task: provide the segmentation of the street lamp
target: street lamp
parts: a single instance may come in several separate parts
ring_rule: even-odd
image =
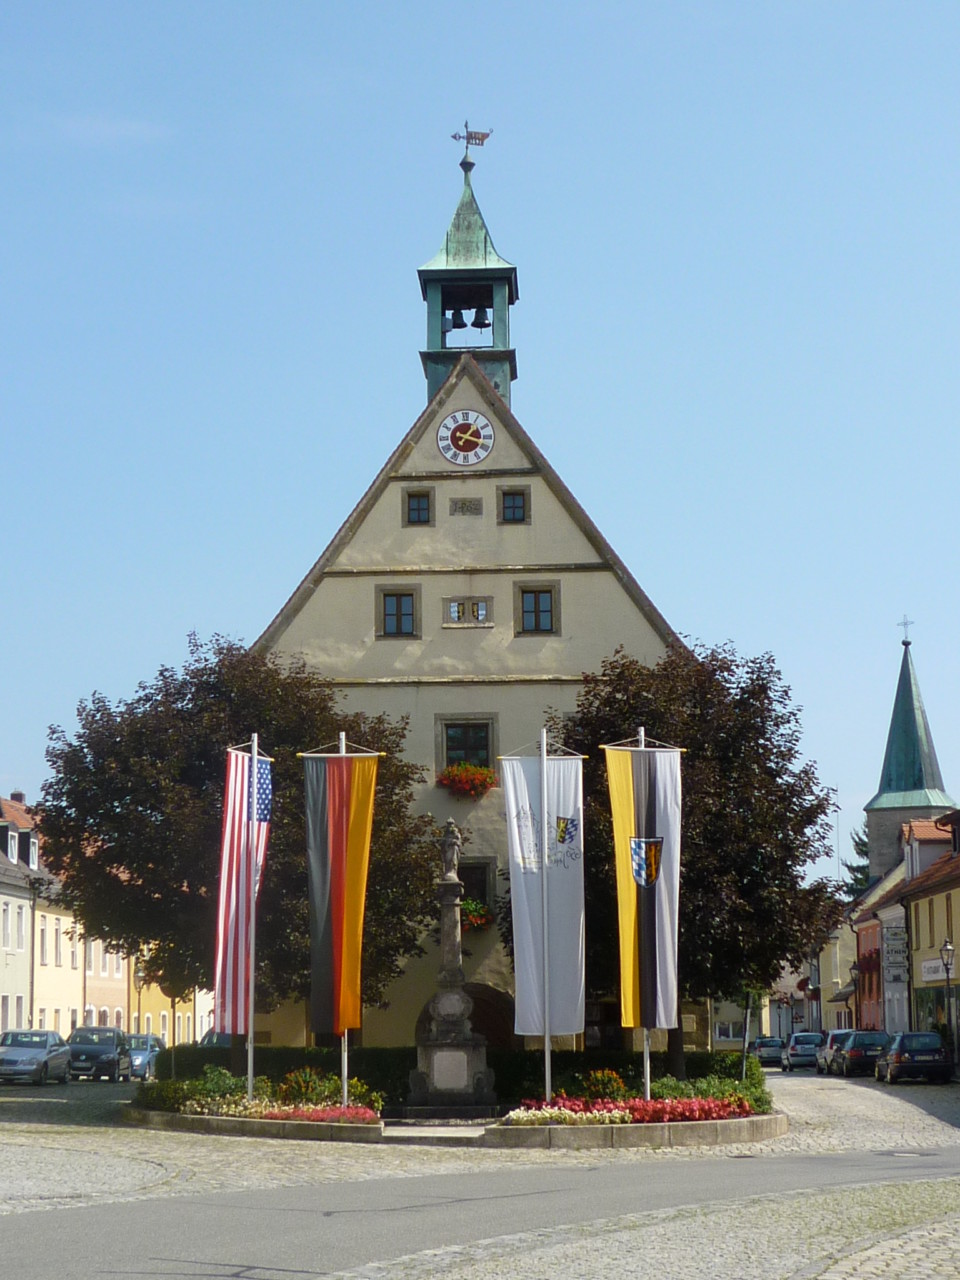
[[[143,1027],[141,1013],[141,1003],[142,989],[146,982],[146,977],[142,962],[138,961],[134,971],[133,978],[134,985],[137,993],[138,1002],[137,1011],[137,1027],[138,1033],[143,1034]]]
[[[950,979],[954,961],[955,949],[948,937],[941,947],[939,953],[944,969],[946,980],[946,1011],[949,1049],[952,1057],[954,1051],[950,991]]]
[[[859,995],[859,984],[860,968],[856,960],[851,964],[849,972],[854,988],[854,1000],[855,1004],[854,1013],[854,1022],[855,1028],[859,1028],[860,1024]]]

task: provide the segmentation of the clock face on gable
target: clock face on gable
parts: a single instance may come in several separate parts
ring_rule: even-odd
[[[479,412],[467,410],[458,410],[451,413],[440,423],[437,433],[437,442],[439,450],[448,461],[459,466],[472,466],[486,458],[494,447],[495,436],[492,424]]]

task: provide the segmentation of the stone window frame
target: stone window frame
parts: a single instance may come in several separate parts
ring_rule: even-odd
[[[531,487],[527,485],[499,485],[496,490],[497,520],[498,525],[520,526],[525,525],[530,525],[532,521]],[[522,494],[524,498],[524,517],[523,521],[504,518],[504,494]]]
[[[422,528],[435,527],[436,521],[435,486],[411,485],[402,487],[401,521],[402,527]],[[426,497],[428,501],[429,515],[428,520],[410,520],[410,500],[414,497]]]
[[[421,589],[419,583],[402,586],[394,584],[378,584],[375,588],[375,638],[393,641],[408,641],[422,638]],[[385,628],[385,599],[389,596],[411,596],[413,600],[413,632],[387,632]]]
[[[514,636],[540,637],[561,634],[561,588],[559,580],[548,580],[524,581],[514,582]],[[528,592],[544,592],[548,590],[552,594],[551,611],[552,624],[550,630],[530,629],[523,629],[523,593]]]
[[[499,715],[495,712],[480,711],[482,712],[453,712],[435,713],[434,721],[435,768],[438,774],[447,767],[446,750],[446,727],[450,725],[486,722],[488,726],[488,752],[490,763],[489,767],[495,769],[499,753]]]
[[[491,629],[494,624],[494,596],[459,595],[442,596],[441,627],[448,629]],[[468,607],[469,614],[469,605],[474,602],[483,602],[486,606],[486,618],[482,621],[475,621],[468,616],[462,621],[454,621],[449,616],[449,605],[461,601]]]
[[[480,900],[491,910],[495,910],[495,903],[497,891],[497,861],[496,856],[465,854],[460,858],[460,877],[463,882],[463,871],[482,870],[485,883]],[[465,882],[464,897],[477,896],[469,892],[469,886]]]

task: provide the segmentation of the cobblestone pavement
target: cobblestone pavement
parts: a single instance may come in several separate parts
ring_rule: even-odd
[[[126,1091],[122,1086],[70,1086],[69,1105],[57,1089],[0,1091],[0,1214],[153,1197],[488,1169],[512,1165],[627,1163],[751,1155],[774,1160],[788,1153],[830,1153],[861,1149],[903,1151],[960,1146],[960,1086],[905,1085],[895,1090],[875,1083],[773,1073],[768,1078],[778,1106],[790,1116],[791,1133],[768,1143],[705,1149],[556,1152],[491,1151],[468,1148],[351,1146],[349,1164],[337,1145],[202,1136],[107,1127]],[[432,1251],[348,1273],[357,1278],[484,1280],[523,1274],[526,1280],[572,1276],[710,1280],[925,1280],[960,1276],[960,1150],[957,1178],[753,1198],[661,1212],[645,1213]]]

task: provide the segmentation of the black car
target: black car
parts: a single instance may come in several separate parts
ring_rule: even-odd
[[[873,1074],[876,1061],[886,1046],[890,1037],[883,1031],[853,1031],[844,1043],[836,1051],[832,1063],[835,1073],[847,1077],[863,1074]]]
[[[939,1034],[935,1032],[903,1032],[895,1034],[875,1062],[875,1078],[893,1084],[902,1079],[917,1079],[924,1077],[932,1081],[948,1083],[953,1076],[953,1065],[950,1054],[944,1045]]]
[[[130,1080],[132,1067],[129,1045],[122,1031],[116,1028],[85,1026],[75,1029],[68,1038],[70,1049],[70,1074],[74,1080],[86,1075],[93,1079],[104,1077],[111,1081]]]

